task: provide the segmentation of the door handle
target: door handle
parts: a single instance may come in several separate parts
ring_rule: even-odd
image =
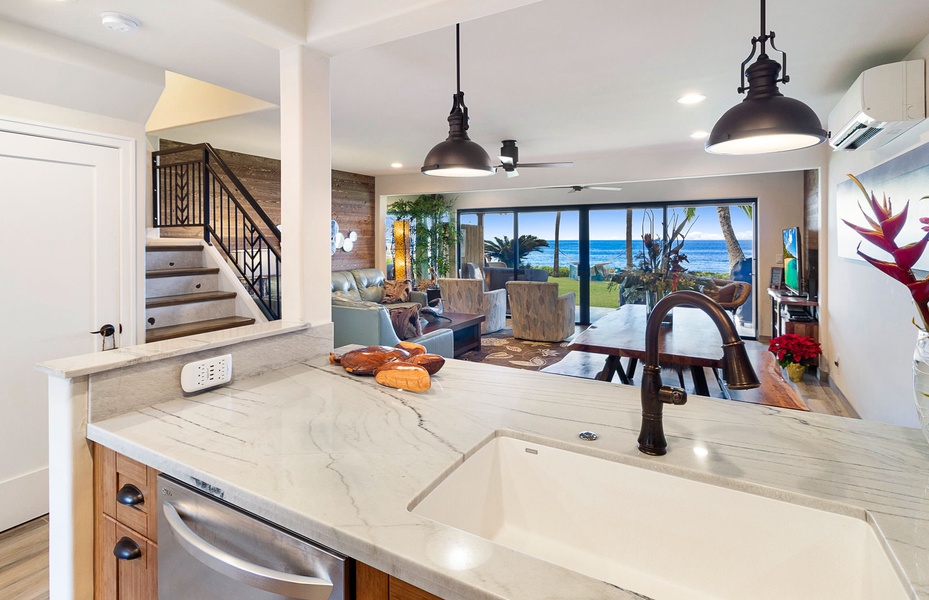
[[[136,486],[126,483],[128,484],[123,485],[117,493],[116,499],[118,503],[127,506],[136,506],[144,503],[144,497],[141,491]]]
[[[113,550],[113,553],[116,558],[120,560],[134,560],[142,557],[141,549],[137,543],[131,539],[124,536],[118,541]]]
[[[188,527],[171,503],[163,502],[163,511],[165,520],[180,546],[192,556],[208,567],[229,578],[248,586],[275,594],[305,600],[328,600],[334,585],[325,579],[292,574],[271,569],[250,562],[228,553],[208,543]]]
[[[91,334],[98,334],[105,338],[115,335],[116,329],[112,324],[105,324],[96,331],[88,332]]]

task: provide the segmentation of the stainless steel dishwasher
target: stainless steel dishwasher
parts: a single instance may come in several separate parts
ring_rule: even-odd
[[[164,600],[194,599],[199,600],[266,600],[292,598],[311,600],[344,600],[351,597],[352,564],[350,559],[311,541],[162,474],[158,479],[158,541],[159,599]]]

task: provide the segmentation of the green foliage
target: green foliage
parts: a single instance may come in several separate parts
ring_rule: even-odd
[[[514,267],[514,259],[518,259],[519,266],[525,266],[523,263],[526,257],[532,252],[539,252],[541,247],[548,247],[548,241],[529,234],[518,236],[518,240],[510,240],[508,236],[504,236],[503,239],[495,237],[493,241],[489,240],[484,241],[485,253],[495,260],[505,263],[507,267]],[[518,247],[518,257],[516,256],[517,252]]]
[[[685,211],[682,221],[676,213],[667,224],[668,238],[664,239],[656,236],[654,212],[648,209],[643,216],[643,249],[636,255],[633,267],[619,272],[611,278],[609,289],[619,286],[619,295],[622,303],[641,302],[648,295],[653,304],[672,291],[684,289],[697,289],[699,284],[682,264],[689,261],[683,251],[686,236],[696,219],[695,210]]]
[[[451,269],[451,257],[457,238],[457,231],[451,210],[456,199],[446,199],[442,194],[425,194],[414,199],[402,198],[393,203],[387,208],[387,213],[399,220],[408,220],[411,224],[411,248],[413,277],[418,280],[427,279],[431,281],[436,277],[447,277]]]
[[[617,294],[610,289],[610,284],[605,281],[590,281],[589,286],[589,291],[590,305],[593,307],[618,308]],[[575,293],[575,304],[579,306],[580,300],[580,281],[566,277],[549,278],[549,281],[559,283],[559,296],[571,291]]]
[[[549,275],[549,277],[556,277],[565,278],[569,277],[569,267],[559,267],[558,273],[554,273],[554,267],[544,266],[540,266],[538,267],[534,267],[546,271]]]

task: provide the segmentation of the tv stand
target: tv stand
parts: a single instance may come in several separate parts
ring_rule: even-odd
[[[768,287],[768,294],[772,300],[772,337],[787,333],[809,336],[818,342],[818,302],[810,299],[805,295],[795,295],[787,291]]]

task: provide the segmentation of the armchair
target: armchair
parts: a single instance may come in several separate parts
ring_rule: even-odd
[[[506,285],[510,301],[511,321],[514,337],[527,340],[553,342],[561,341],[572,335],[575,330],[575,294],[572,292],[559,296],[556,282],[508,281]]]
[[[740,281],[735,281],[727,283],[721,287],[715,290],[706,290],[704,293],[714,299],[723,309],[731,312],[735,318],[737,309],[743,305],[748,299],[751,294],[752,288],[751,283]]]
[[[332,314],[334,344],[336,348],[348,344],[396,346],[400,342],[391,323],[387,308],[377,303],[339,300],[333,299]],[[407,340],[425,346],[428,352],[450,358],[454,358],[454,335],[451,329],[439,329],[415,338]]]
[[[506,323],[506,292],[502,290],[483,291],[483,281],[478,279],[467,279],[439,278],[437,282],[440,289],[445,309],[452,312],[475,314],[482,314],[486,317],[481,327],[481,334],[491,333],[503,329]]]

